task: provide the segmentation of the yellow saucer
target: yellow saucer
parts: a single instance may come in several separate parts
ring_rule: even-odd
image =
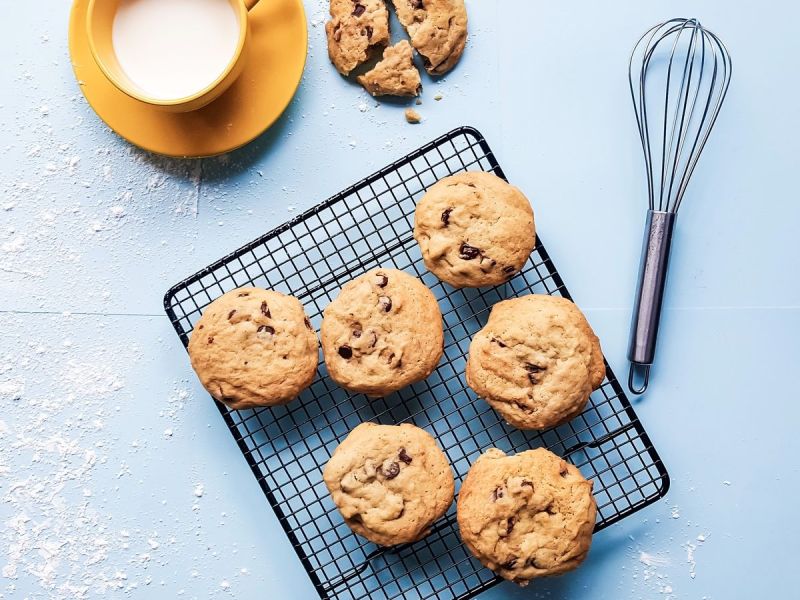
[[[262,0],[249,14],[251,30],[244,69],[239,77],[223,95],[206,107],[187,113],[171,113],[159,110],[132,98],[117,89],[104,75],[93,59],[88,44],[86,30],[86,14],[89,0],[74,0],[69,27],[69,48],[74,71],[86,99],[99,116],[118,134],[130,142],[151,152],[174,157],[198,157],[211,156],[231,151],[255,139],[277,120],[291,100],[299,84],[306,61],[308,33],[302,0]]]

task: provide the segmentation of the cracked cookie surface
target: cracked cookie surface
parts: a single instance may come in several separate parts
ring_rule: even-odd
[[[579,566],[589,552],[596,516],[596,504],[592,494],[592,483],[586,480],[577,468],[545,449],[530,450],[508,457],[500,450],[493,448],[484,453],[470,469],[460,491],[457,506],[457,517],[462,540],[475,557],[501,577],[525,586],[533,578],[564,573]]]
[[[372,48],[388,45],[390,41],[388,11],[384,0],[331,0],[330,5],[331,18],[325,25],[330,60],[341,74],[347,76],[354,68],[369,60]]]
[[[297,298],[273,291],[256,288],[238,288],[225,294],[207,306],[194,328],[188,347],[191,363],[205,389],[216,399],[233,409],[240,409],[285,404],[294,398],[313,381],[318,361],[318,339]]]
[[[363,423],[352,431],[338,447],[325,467],[323,477],[334,502],[350,528],[358,534],[379,545],[388,546],[416,541],[427,535],[433,523],[444,515],[453,501],[454,489],[454,478],[446,457],[430,434],[415,426],[406,423],[398,426]]]
[[[337,298],[326,307],[321,330],[322,345],[325,363],[331,378],[344,388],[374,397],[383,396],[429,376],[438,364],[443,352],[443,331],[442,318],[437,301],[430,290],[417,278],[398,270],[381,268],[371,270],[344,285]]]
[[[392,0],[399,20],[406,30],[413,46],[423,58],[427,72],[433,75],[443,75],[455,66],[463,52],[467,37],[467,14],[464,0]]]
[[[373,96],[389,95],[400,96],[417,96],[421,88],[421,81],[419,72],[413,62],[413,51],[408,41],[403,40],[384,51],[383,58],[372,70],[357,78],[358,82]]]
[[[535,245],[535,229],[533,212],[529,201],[520,190],[490,172],[465,172],[444,178],[429,188],[416,207],[415,214],[414,236],[420,246],[426,267],[439,278],[457,288],[497,285],[510,279],[523,267]]]
[[[592,391],[600,386],[605,376],[604,362],[598,338],[577,306],[567,299],[548,295],[533,294],[499,302],[493,307],[486,324],[473,338],[470,345],[466,371],[467,384],[483,398],[510,424],[521,429],[544,429],[568,421],[583,410]]]

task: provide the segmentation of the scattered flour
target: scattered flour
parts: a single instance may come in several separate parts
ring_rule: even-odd
[[[670,537],[666,538],[662,524],[663,519],[655,518],[655,527],[647,527],[644,541],[640,542],[632,536],[628,536],[633,543],[628,549],[633,553],[634,565],[626,570],[630,573],[633,585],[630,596],[645,599],[675,600],[679,598],[690,597],[688,588],[680,589],[689,581],[695,579],[697,571],[696,552],[709,540],[709,534],[700,532],[695,534],[695,538],[679,545]],[[685,581],[679,573],[678,568],[684,561],[675,559],[680,551],[685,551],[689,577]],[[678,506],[661,503],[660,510],[675,519],[680,518]],[[685,526],[693,528],[697,526],[687,521]],[[669,522],[668,527],[673,529],[677,526]]]
[[[0,395],[16,402],[4,404],[4,421],[0,431],[0,510],[7,516],[0,530],[0,562],[3,578],[13,581],[21,577],[33,578],[51,599],[80,599],[129,587],[126,574],[106,566],[113,551],[109,541],[115,534],[113,524],[102,512],[92,493],[94,475],[98,468],[105,469],[108,461],[102,427],[124,387],[124,382],[115,372],[113,363],[101,350],[92,362],[63,361],[63,345],[43,349],[39,344],[21,342],[17,353],[0,357]],[[45,377],[59,383],[44,383],[59,392],[41,395],[37,392]]]
[[[21,399],[25,388],[23,381],[18,381],[9,380],[5,381],[0,381],[0,398],[4,400],[12,400],[12,401]]]
[[[689,573],[692,580],[696,577],[696,568],[695,551],[699,548],[698,544],[694,544],[689,541],[687,541],[684,545],[687,555],[687,562],[689,565]],[[696,537],[696,541],[701,545],[706,541],[707,537],[701,534]]]
[[[647,552],[642,551],[639,555],[639,562],[649,567],[664,567],[670,565],[670,560],[668,557],[656,554],[651,554]]]

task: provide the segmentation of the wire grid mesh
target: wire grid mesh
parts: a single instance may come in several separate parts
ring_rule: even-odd
[[[582,414],[568,424],[542,432],[523,432],[507,425],[465,385],[463,375],[470,337],[482,327],[494,302],[532,292],[570,297],[540,240],[522,272],[498,288],[454,290],[426,271],[412,233],[414,205],[427,188],[443,177],[463,170],[486,170],[505,177],[485,140],[478,131],[464,126],[441,137],[173,287],[165,297],[165,309],[184,345],[204,306],[222,294],[243,284],[271,288],[299,297],[317,330],[323,310],[344,283],[374,266],[393,267],[415,274],[432,290],[441,306],[445,327],[444,357],[436,371],[426,380],[375,401],[340,389],[329,377],[322,361],[315,382],[290,405],[268,409],[233,411],[218,406],[321,598],[343,600],[362,598],[464,600],[497,583],[497,577],[470,556],[459,540],[454,504],[428,537],[416,543],[391,549],[380,548],[352,533],[334,506],[322,480],[322,469],[339,443],[359,422],[372,421],[387,424],[411,422],[432,433],[450,460],[458,487],[481,452],[493,446],[510,453],[543,446],[573,462],[593,484],[598,507],[596,532],[665,495],[669,484],[667,472],[608,365],[607,377]]]

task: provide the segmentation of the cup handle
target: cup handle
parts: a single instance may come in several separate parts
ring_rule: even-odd
[[[245,8],[249,11],[255,7],[259,0],[244,0]]]

